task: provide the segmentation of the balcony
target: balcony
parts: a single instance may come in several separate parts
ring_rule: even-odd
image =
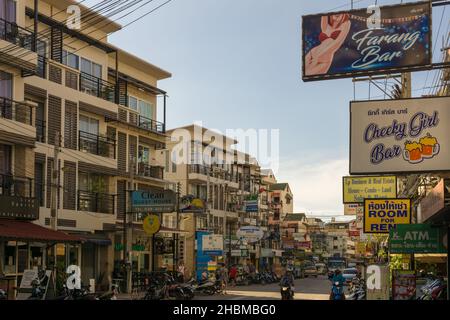
[[[37,58],[37,54],[32,50],[34,38],[34,33],[31,31],[19,26],[14,22],[10,22],[0,18],[0,61],[27,72],[34,73],[36,72]]]
[[[102,79],[83,72],[81,72],[79,78],[79,87],[81,91],[86,93],[108,101],[114,103],[115,103],[115,84]]]
[[[39,213],[39,208],[37,200],[33,196],[33,186],[34,184],[33,179],[5,174],[0,174],[0,217],[11,218],[31,219],[32,220],[38,219]]]
[[[138,124],[140,128],[142,128],[146,130],[162,134],[165,133],[165,124],[152,119],[147,118],[143,116],[139,116]]]
[[[0,118],[2,118],[15,121],[32,126],[32,107],[29,105],[11,100],[7,98],[0,97]]]
[[[164,168],[159,166],[154,166],[144,163],[139,163],[138,166],[138,175],[142,177],[153,178],[163,180],[164,178]]]
[[[79,150],[107,158],[116,159],[116,141],[108,137],[101,136],[83,131],[79,131]]]
[[[214,172],[214,167],[208,167],[203,165],[195,164],[190,164],[192,165],[188,165],[188,173],[191,174],[198,174],[206,176],[210,175],[210,177],[219,179],[236,183],[238,182],[238,178],[236,174],[233,174],[227,171],[218,172]]]
[[[92,192],[79,190],[78,193],[78,210],[81,211],[93,212],[107,214],[115,214],[115,195],[109,194],[100,193],[96,193]]]

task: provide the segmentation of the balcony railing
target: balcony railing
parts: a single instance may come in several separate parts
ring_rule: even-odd
[[[143,116],[139,116],[139,127],[143,128],[144,129],[158,133],[165,133],[165,124],[157,121],[155,120],[150,119]]]
[[[32,107],[28,105],[8,99],[9,98],[0,97],[0,117],[3,118],[20,122],[25,124],[32,125]]]
[[[199,174],[204,175],[208,175],[208,173],[211,177],[218,178],[228,181],[233,182],[238,182],[238,178],[236,174],[233,174],[227,171],[221,173],[213,172],[213,169],[203,165],[196,164],[192,164],[188,166],[188,172],[191,173]]]
[[[101,193],[97,193],[86,191],[78,190],[78,211],[84,211],[100,213],[109,214],[115,214],[115,195]]]
[[[0,174],[0,195],[4,196],[8,196],[29,198],[33,198],[33,179],[29,178],[5,174]]]
[[[79,81],[80,81],[79,85],[80,91],[84,92],[111,102],[115,104],[115,84],[102,79],[83,72],[81,71]]]
[[[7,41],[16,45],[20,47],[25,48],[30,50],[32,49],[32,45],[34,38],[34,33],[27,29],[20,27],[16,23],[7,21],[3,19],[0,19],[0,39]]]
[[[36,119],[35,124],[36,122],[36,141],[44,143],[45,141],[46,126],[46,122],[42,120]]]
[[[162,167],[156,166],[152,166],[148,164],[144,163],[139,163],[138,166],[138,175],[143,177],[147,177],[159,179],[164,179],[164,168]]]
[[[87,152],[92,154],[114,159],[116,158],[116,141],[108,137],[101,136],[83,131],[79,131],[79,150]]]
[[[46,79],[47,75],[47,58],[43,56],[39,55],[38,54],[38,59],[37,70],[36,75],[41,78]]]

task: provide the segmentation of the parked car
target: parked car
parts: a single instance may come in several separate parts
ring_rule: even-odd
[[[357,277],[358,271],[356,268],[346,268],[348,269],[344,269],[342,273],[343,277],[345,278],[347,283],[353,282],[352,281],[353,279]]]
[[[327,273],[327,269],[325,264],[323,263],[316,263],[316,269],[317,267],[318,274],[323,275],[325,275]]]
[[[304,273],[305,277],[313,276],[317,278],[318,274],[318,272],[316,266],[313,264],[309,264],[304,267]]]

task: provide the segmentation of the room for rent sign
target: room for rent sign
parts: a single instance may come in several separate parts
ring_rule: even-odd
[[[365,199],[364,204],[364,233],[389,233],[391,229],[396,229],[396,226],[402,224],[411,224],[411,199]]]

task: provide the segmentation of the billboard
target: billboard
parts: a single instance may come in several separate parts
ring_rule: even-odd
[[[398,254],[428,253],[445,253],[447,252],[443,245],[443,232],[441,232],[440,228],[434,227],[428,224],[413,224],[409,225],[398,225],[396,230],[390,230],[389,245],[389,253]]]
[[[411,199],[366,199],[364,203],[364,233],[382,233],[389,234],[391,229],[395,229],[398,224],[411,224]]]
[[[431,22],[432,18],[431,2],[420,2],[408,4],[378,7],[374,6],[364,9],[302,16],[302,27],[303,81],[323,80],[385,73],[412,70],[429,69],[432,61],[432,54],[431,50],[432,34]]]
[[[450,170],[450,107],[450,97],[435,97],[431,98],[421,98],[356,102],[350,103],[350,174],[415,173]]]
[[[396,176],[370,176],[366,177],[343,177],[343,204],[352,204],[363,203],[365,199],[388,198],[397,198],[397,181]]]

